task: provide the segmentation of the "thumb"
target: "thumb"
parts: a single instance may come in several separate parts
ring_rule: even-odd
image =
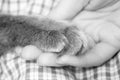
[[[57,62],[59,64],[64,65],[68,65],[72,66],[81,67],[83,66],[83,61],[79,59],[81,58],[76,56],[70,55],[65,55],[61,57],[60,57]]]

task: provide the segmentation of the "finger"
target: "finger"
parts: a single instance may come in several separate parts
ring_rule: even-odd
[[[37,60],[38,65],[43,66],[54,66],[58,67],[62,65],[56,63],[57,59],[57,54],[51,53],[43,53],[45,54],[41,54]]]
[[[40,54],[42,54],[41,50],[39,50],[36,46],[30,45],[25,46],[22,50],[21,55],[21,57],[27,60],[32,60],[37,59]]]
[[[80,57],[68,55],[66,55],[62,56],[62,57],[58,59],[57,63],[63,65],[67,65],[79,67],[83,67],[84,65],[82,59],[80,59]]]

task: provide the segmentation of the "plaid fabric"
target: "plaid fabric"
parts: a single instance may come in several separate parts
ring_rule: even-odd
[[[75,71],[77,72],[75,72],[76,76],[77,79],[80,80],[120,80],[120,52],[118,53],[116,53],[118,54],[114,56],[114,57],[104,64],[98,67],[90,68],[84,69],[86,68],[83,69],[79,69],[78,67]]]
[[[119,53],[111,59],[111,60],[104,64],[99,67],[89,68],[83,68],[83,69],[71,67],[63,67],[59,68],[51,67],[43,67],[39,66],[34,62],[27,62],[21,58],[16,56],[17,55],[13,54],[10,53],[5,56],[2,56],[0,59],[0,80],[120,80],[120,53]],[[41,15],[48,15],[51,9],[55,7],[59,1],[60,0],[0,0],[0,12],[3,13],[18,15],[34,14],[36,15],[40,14]]]
[[[10,53],[8,54],[7,55],[2,57],[0,61],[0,67],[1,65],[0,69],[1,67],[0,72],[0,80],[76,80],[74,74],[75,71],[74,68],[68,67],[54,68],[56,67],[43,67],[39,66],[34,62],[28,62],[24,60],[19,57],[15,56],[17,55],[11,54]]]
[[[3,56],[0,61],[0,80],[120,80],[120,52],[115,56],[111,59],[111,60],[104,64],[99,67],[89,68],[83,68],[83,69],[71,67],[63,67],[59,68],[53,67],[43,67],[39,66],[34,62],[27,62],[19,57],[18,57],[13,54],[7,54],[7,56]]]
[[[4,13],[18,15],[34,14],[36,15],[40,14],[43,15],[47,15],[53,7],[55,7],[59,1],[60,0],[0,0],[0,13]]]

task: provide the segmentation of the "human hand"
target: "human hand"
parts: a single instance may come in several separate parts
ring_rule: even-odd
[[[37,60],[37,64],[41,66],[51,66],[58,67],[65,66],[57,63],[57,62],[59,58],[57,54],[55,53],[45,53],[41,54]]]
[[[54,19],[58,19],[67,20],[65,19],[69,20],[75,17],[77,14],[78,13],[86,6],[89,1],[90,0],[60,0],[60,1],[56,7],[54,8],[53,9],[50,13],[49,16],[50,17]]]
[[[60,57],[58,57],[58,55],[54,53],[44,53],[46,54],[42,54],[39,56],[39,60],[38,58],[37,61],[38,65],[43,66],[51,66],[56,67],[69,66],[82,67],[86,67],[86,63],[85,65],[83,56],[78,56],[68,55],[64,55]]]
[[[50,53],[46,52],[48,53],[42,52],[35,46],[33,45],[28,45],[24,47],[16,47],[15,50],[16,54],[25,60],[37,60],[37,64],[41,66],[54,66],[59,67],[63,65],[57,64],[58,56],[56,53]]]
[[[95,11],[103,9],[111,6],[117,3],[119,0],[61,0],[58,4],[50,13],[49,17],[56,19],[66,19],[70,20],[74,18],[76,16],[83,11]]]
[[[15,50],[16,54],[22,58],[26,60],[32,60],[36,59],[42,54],[41,50],[39,50],[36,46],[32,45],[28,45],[24,47],[16,47]]]

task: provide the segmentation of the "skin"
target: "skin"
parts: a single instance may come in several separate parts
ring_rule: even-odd
[[[72,1],[68,0],[61,0],[57,7],[54,8],[56,9],[53,9],[49,15],[50,18],[59,19],[64,20],[65,19],[69,20],[73,18],[82,10],[85,5],[86,7],[86,4],[90,1],[88,0],[70,0]],[[69,15],[68,13],[69,11]]]
[[[83,9],[89,11],[94,11],[102,9],[102,8],[111,6],[118,2],[120,0],[60,0],[60,3],[54,8],[56,9],[53,9],[49,15],[49,17],[56,19],[59,19],[63,20],[68,19],[66,20],[71,20],[80,13]],[[69,15],[68,13],[69,11]]]
[[[117,21],[118,20],[119,22],[120,18],[119,15],[120,11],[116,11],[116,12],[110,15],[103,19],[102,16],[100,19],[88,18],[88,19],[84,16],[88,15],[88,12],[85,12],[84,15],[78,15],[79,16],[75,18],[74,21],[76,24],[80,25],[82,24],[83,26],[82,27],[78,26],[82,29],[93,38],[94,38],[94,39],[97,44],[90,50],[83,55],[79,56],[64,55],[60,58],[58,58],[57,57],[57,56],[53,56],[56,57],[57,58],[57,62],[56,60],[56,65],[53,66],[58,66],[58,64],[61,66],[69,65],[79,67],[88,67],[99,66],[104,63],[116,54],[120,49],[120,29],[119,25],[120,25]],[[87,19],[85,21],[83,17],[83,16]],[[91,13],[94,15],[97,13]],[[50,66],[46,64],[45,64],[45,66]],[[82,16],[82,18],[80,17]],[[85,24],[87,25],[84,25]]]
[[[117,25],[113,22],[110,22],[106,20],[99,20],[97,21],[93,21],[89,23],[89,28],[88,26],[84,26],[83,28],[86,32],[92,36],[97,43],[94,47],[85,54],[81,56],[75,57],[77,56],[71,56],[67,55],[63,56],[60,60],[60,63],[63,64],[64,62],[64,66],[66,64],[79,67],[87,67],[98,66],[104,63],[108,60],[120,50],[120,36],[119,38],[120,32],[120,27],[116,26]],[[79,20],[78,23],[80,20],[79,18]],[[80,24],[79,22],[78,24]],[[87,21],[86,22],[87,24]],[[97,24],[94,24],[95,23]],[[95,37],[96,36],[98,37]]]
[[[45,58],[41,59],[38,60],[40,60],[39,65],[48,66],[58,66],[56,67],[68,65],[79,67],[87,67],[98,66],[102,64],[111,58],[117,52],[120,50],[120,29],[119,25],[120,25],[118,21],[120,21],[120,17],[118,14],[120,10],[118,10],[114,12],[110,12],[102,14],[100,14],[95,10],[99,10],[105,8],[104,7],[106,3],[106,7],[109,2],[106,2],[109,0],[96,0],[86,1],[88,2],[84,3],[86,5],[83,5],[83,1],[85,0],[71,0],[71,2],[68,0],[62,0],[60,4],[58,5],[56,9],[55,9],[50,13],[49,17],[51,17],[55,19],[64,19],[71,20],[81,28],[95,40],[97,44],[91,49],[83,55],[79,56],[75,56],[65,55],[59,58],[55,55],[53,53],[49,53],[47,57],[48,58],[44,57],[48,54],[44,55],[42,55],[40,56]],[[56,61],[47,62],[50,60],[44,62],[44,60],[48,60],[46,59],[54,58]],[[86,6],[86,9],[80,13],[79,12]],[[105,3],[101,8],[101,6],[104,1]],[[95,3],[97,5],[93,6],[91,5]],[[67,14],[68,10],[70,14],[69,15]],[[99,2],[100,1],[100,4],[97,3],[97,1]],[[78,7],[74,7],[75,4]],[[82,4],[81,5],[79,4],[78,3],[78,2]],[[90,11],[85,11],[85,10],[89,10]],[[112,4],[112,0],[110,0],[111,2]],[[64,6],[66,7],[61,7]],[[116,15],[118,16],[113,16]],[[54,65],[49,65],[52,64]],[[89,1],[89,5],[88,3]],[[66,4],[67,2],[67,6]],[[87,14],[87,18],[86,16]],[[90,7],[87,7],[88,6]],[[108,14],[109,13],[111,14]],[[94,16],[91,16],[92,15]],[[99,16],[96,16],[97,15]],[[105,17],[102,17],[103,16]]]

